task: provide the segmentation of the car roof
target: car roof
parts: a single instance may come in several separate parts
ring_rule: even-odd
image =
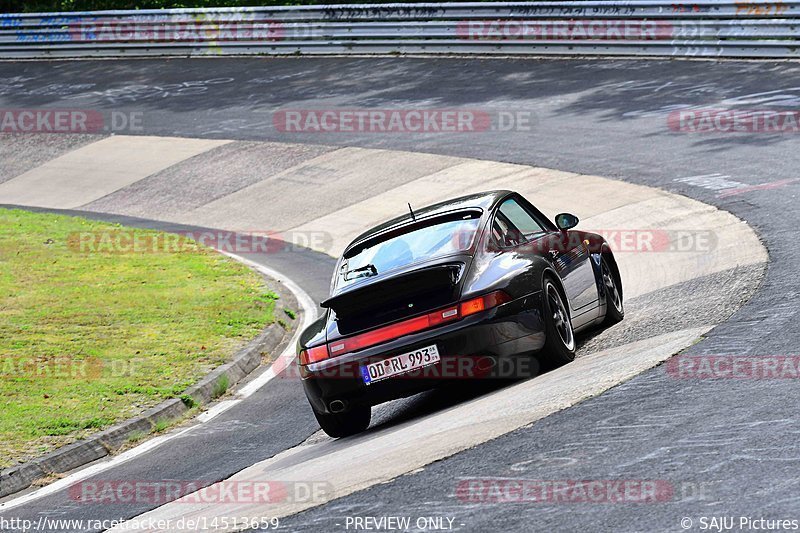
[[[416,208],[412,205],[416,222],[409,211],[404,214],[372,228],[358,236],[346,247],[344,254],[356,245],[391,229],[396,229],[405,226],[413,227],[421,219],[449,212],[470,209],[481,209],[488,212],[500,201],[513,193],[513,191],[505,190],[494,190],[458,197],[421,208]],[[399,203],[399,208],[404,204]]]

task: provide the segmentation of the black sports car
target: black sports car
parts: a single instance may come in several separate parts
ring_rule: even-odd
[[[323,431],[335,438],[362,432],[370,424],[371,406],[431,388],[445,380],[489,375],[499,361],[530,359],[533,354],[553,365],[568,363],[575,358],[575,332],[601,323],[612,324],[624,318],[620,275],[611,249],[601,235],[573,230],[579,218],[565,212],[556,216],[554,225],[521,195],[510,191],[493,191],[450,200],[400,216],[359,236],[346,249],[336,266],[328,299],[321,303],[327,312],[301,334],[298,348],[300,372],[308,400]]]

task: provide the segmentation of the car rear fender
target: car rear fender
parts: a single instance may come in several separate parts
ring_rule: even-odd
[[[329,311],[326,310],[322,315],[301,332],[298,340],[297,353],[299,354],[300,350],[310,346],[312,347],[323,344],[327,341],[326,336],[326,327]]]

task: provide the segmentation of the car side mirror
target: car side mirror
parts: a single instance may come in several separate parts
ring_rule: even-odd
[[[572,214],[566,213],[559,213],[555,218],[555,222],[557,226],[560,230],[568,230],[576,226],[579,222],[578,217]]]

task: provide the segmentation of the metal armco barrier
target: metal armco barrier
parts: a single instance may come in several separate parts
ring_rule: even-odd
[[[31,58],[148,56],[336,54],[398,54],[595,55],[788,58],[799,57],[800,0],[765,2],[714,0],[670,3],[652,0],[617,1],[436,3],[152,10],[22,14],[0,14],[0,59]]]

